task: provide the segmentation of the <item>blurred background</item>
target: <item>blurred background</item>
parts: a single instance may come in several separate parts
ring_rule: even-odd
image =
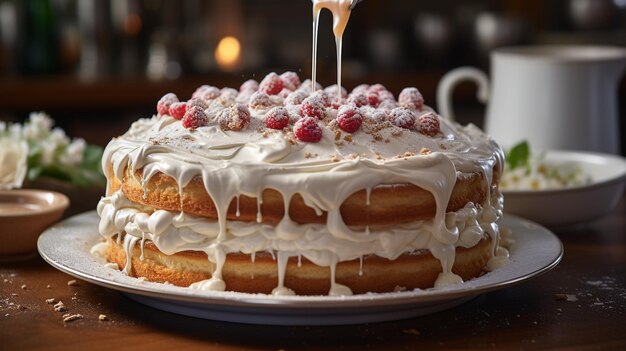
[[[110,0],[0,0],[0,120],[22,122],[31,111],[47,111],[70,136],[84,138],[90,143],[104,145],[113,137],[126,131],[133,120],[154,114],[157,99],[171,91],[185,99],[201,84],[236,87],[248,78],[262,79],[269,72],[296,71],[303,80],[311,76],[311,2],[307,0]],[[418,86],[429,105],[434,106],[437,83],[447,70],[469,64],[489,70],[488,53],[496,47],[524,44],[600,44],[626,46],[626,0],[478,0],[398,1],[366,0],[353,11],[344,38],[343,82],[348,90],[361,83],[382,83],[396,95],[406,86]],[[324,11],[321,18],[319,40],[318,81],[325,85],[336,83],[335,49],[330,12]],[[472,122],[481,125],[485,107],[475,101],[475,87],[468,83],[459,87],[455,94],[457,117],[462,123]],[[626,79],[622,79],[620,90],[621,135],[626,136]],[[622,142],[622,154],[626,154],[626,143]]]

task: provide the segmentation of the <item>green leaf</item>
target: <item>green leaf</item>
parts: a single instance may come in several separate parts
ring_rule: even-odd
[[[529,163],[530,149],[529,145],[527,141],[524,141],[514,146],[514,147],[510,150],[506,156],[506,160],[512,170],[520,166],[525,166]]]

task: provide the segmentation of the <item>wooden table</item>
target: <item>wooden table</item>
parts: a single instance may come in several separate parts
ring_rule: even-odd
[[[322,349],[363,350],[498,349],[626,349],[626,195],[616,209],[603,219],[559,234],[565,246],[565,258],[555,270],[518,286],[485,294],[458,307],[428,316],[393,322],[331,327],[277,327],[236,324],[191,318],[159,311],[134,302],[118,292],[79,281],[77,285],[67,285],[73,278],[50,267],[39,257],[20,263],[0,263],[0,350],[98,350],[195,350],[200,349],[223,350],[315,350]],[[82,319],[64,323],[61,315],[45,299],[62,300],[70,313],[83,315]],[[106,321],[98,321],[101,314],[106,315]],[[568,294],[568,299],[561,300],[561,294]]]

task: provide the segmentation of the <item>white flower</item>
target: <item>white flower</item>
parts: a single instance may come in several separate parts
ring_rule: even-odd
[[[25,136],[29,139],[34,139],[42,137],[47,134],[48,134],[54,122],[46,113],[42,112],[33,112],[29,114],[29,119],[25,125],[25,129],[27,129],[27,133],[25,130]]]
[[[6,130],[6,123],[2,121],[0,121],[0,134],[3,134]]]
[[[72,141],[67,147],[64,152],[60,155],[59,160],[62,164],[71,166],[80,164],[82,162],[83,156],[84,151],[87,145],[84,139],[78,138]]]
[[[21,187],[27,171],[27,166],[28,145],[26,141],[11,137],[12,136],[0,136],[0,189],[9,189]]]
[[[50,142],[57,145],[57,147],[61,146],[65,146],[69,144],[70,142],[69,138],[66,135],[64,131],[60,128],[57,127],[53,129],[48,138]]]
[[[11,124],[9,127],[9,135],[12,139],[17,140],[21,140],[23,139],[22,130],[22,126],[19,124]]]

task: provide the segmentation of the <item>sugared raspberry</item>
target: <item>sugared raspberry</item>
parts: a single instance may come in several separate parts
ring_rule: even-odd
[[[247,107],[242,104],[238,103],[230,107],[230,108],[222,110],[218,115],[218,121],[220,126],[222,130],[231,130],[238,131],[245,128],[249,124],[250,120],[250,113]]]
[[[378,93],[382,91],[387,91],[386,87],[381,84],[376,84],[369,86],[368,91],[369,92],[373,92]]]
[[[412,112],[408,109],[404,107],[397,107],[390,112],[389,118],[392,124],[402,128],[409,129],[413,129],[415,122],[415,118]]]
[[[369,91],[366,95],[367,101],[368,99],[368,104],[373,107],[378,107],[380,103],[380,99],[378,93],[373,91]]]
[[[283,100],[287,98],[292,92],[293,91],[286,88],[283,88],[279,94],[276,95],[280,97],[283,99]]]
[[[292,91],[296,90],[301,84],[299,76],[294,72],[288,71],[281,74],[280,77],[283,81],[283,86],[288,89]]]
[[[169,115],[174,118],[179,120],[183,118],[187,110],[187,103],[185,102],[175,102],[170,105],[169,110]]]
[[[238,96],[239,92],[235,89],[226,87],[221,89],[220,97],[222,97],[230,99],[234,99]]]
[[[200,85],[192,94],[192,98],[202,98],[203,95],[206,90],[210,87],[212,87],[209,85]]]
[[[400,105],[411,109],[415,109],[419,111],[423,108],[424,104],[424,100],[422,95],[417,88],[413,87],[408,87],[403,89],[399,96],[398,101]]]
[[[200,98],[193,98],[188,101],[187,102],[187,109],[189,109],[193,106],[199,107],[200,108],[204,110],[208,108],[208,106],[207,102]]]
[[[310,95],[305,92],[301,90],[297,90],[297,91],[292,92],[286,97],[284,101],[285,105],[299,105]]]
[[[394,95],[390,91],[386,90],[384,91],[382,91],[378,92],[379,100],[380,98],[381,103],[385,101],[390,101],[394,102],[396,101]]]
[[[368,105],[368,101],[367,97],[363,94],[351,94],[347,99],[347,103],[351,104],[355,104],[358,107],[360,107]]]
[[[338,94],[337,91],[337,84],[335,84],[325,88],[324,91],[326,94],[330,96],[332,101],[337,101]],[[347,92],[345,88],[341,87],[341,99],[346,99],[348,96]]]
[[[395,100],[384,100],[378,105],[377,109],[385,110],[390,111],[397,107],[398,107],[398,105]]]
[[[300,107],[302,117],[303,116],[315,117],[318,119],[323,119],[325,116],[325,107],[323,101],[319,95],[311,95],[303,101]]]
[[[304,80],[298,89],[298,90],[302,90],[306,92],[310,95],[312,92],[317,91],[323,89],[322,85],[318,82],[317,81],[313,90],[312,83],[313,82],[309,79]]]
[[[273,72],[271,72],[263,79],[259,85],[259,91],[265,93],[269,95],[274,95],[278,94],[284,88],[283,81],[280,76]]]
[[[207,88],[202,91],[200,97],[205,100],[212,100],[217,98],[221,95],[221,91],[217,87],[211,86],[207,86]]]
[[[159,115],[167,115],[169,112],[169,108],[171,104],[175,102],[179,102],[179,101],[176,95],[172,93],[169,93],[164,95],[164,96],[160,98],[157,104],[157,111]]]
[[[249,79],[242,84],[239,89],[240,92],[247,92],[251,93],[257,91],[259,88],[259,84],[256,80],[252,79]]]
[[[365,94],[368,90],[371,87],[367,84],[361,84],[354,88],[350,94],[351,95],[356,95],[361,94],[365,95]]]
[[[318,142],[321,140],[323,133],[322,129],[319,125],[317,119],[313,117],[304,117],[296,122],[293,130],[296,137],[300,140],[306,142]]]
[[[363,116],[359,111],[357,106],[353,104],[345,105],[340,108],[337,115],[337,121],[341,129],[349,133],[353,133],[358,130],[361,125],[363,121]]]
[[[333,102],[333,99],[329,94],[322,90],[318,90],[311,95],[313,96],[317,96],[326,108],[331,107]]]
[[[286,108],[279,106],[273,108],[266,113],[264,123],[268,128],[275,129],[279,130],[285,128],[288,124],[290,119],[289,114]]]
[[[272,103],[269,96],[267,94],[260,92],[256,92],[251,95],[248,105],[250,109],[267,109],[271,107]]]
[[[193,130],[200,127],[207,125],[209,121],[208,117],[204,111],[204,110],[196,106],[192,106],[187,110],[182,119],[182,124],[185,128]]]
[[[417,130],[421,133],[428,136],[434,136],[440,133],[440,122],[438,117],[434,113],[430,112],[419,117],[418,120]]]

